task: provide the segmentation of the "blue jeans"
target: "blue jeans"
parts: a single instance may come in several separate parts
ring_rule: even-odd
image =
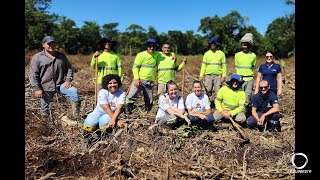
[[[188,116],[191,122],[191,124],[200,125],[200,124],[202,120],[203,119],[199,119],[201,118],[194,116],[190,115]],[[210,126],[213,125],[214,119],[213,115],[211,114],[207,115],[204,116],[206,116],[206,120],[207,122]]]
[[[270,120],[279,121],[280,117],[280,113],[275,113],[271,114],[265,117],[265,119],[264,124],[270,121]],[[257,127],[257,120],[252,116],[250,116],[247,123],[248,127],[252,129],[256,127]],[[263,114],[262,112],[258,112],[258,117],[260,118]],[[259,128],[263,128],[264,125],[263,125]]]
[[[106,127],[111,120],[111,117],[107,114],[101,114],[103,113],[96,111],[92,111],[94,112],[89,113],[84,122],[84,129],[90,132],[91,132],[97,129],[98,125],[100,129],[106,129]]]
[[[40,98],[41,107],[42,115],[45,116],[49,116],[49,105],[52,100],[54,95],[57,92],[55,91],[44,91],[43,96],[44,97]],[[77,89],[73,86],[69,88],[68,89],[64,88],[64,84],[63,83],[60,87],[58,92],[67,97],[73,102],[77,102],[80,100],[79,97]]]

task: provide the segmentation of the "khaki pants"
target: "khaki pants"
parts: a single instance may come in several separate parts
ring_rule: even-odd
[[[221,82],[221,75],[205,75],[204,80],[204,84],[208,92],[208,94],[207,94],[210,100],[214,101],[215,98],[218,92],[222,85]]]
[[[242,88],[245,92],[246,96],[245,106],[246,106],[250,104],[253,92],[254,84],[254,80],[249,80],[251,81],[246,81],[242,84]]]
[[[159,82],[158,87],[157,97],[158,96],[163,95],[166,91],[166,84],[160,84]]]
[[[151,107],[153,104],[153,91],[154,83],[153,81],[141,80],[141,83],[139,87],[136,87],[134,82],[131,85],[130,90],[128,94],[126,99],[126,103],[134,103],[137,99],[140,92],[142,91],[143,93],[145,105],[147,107]]]
[[[246,121],[246,117],[244,113],[242,112],[238,114],[237,114],[234,119],[236,122],[241,123],[245,122]],[[222,118],[225,118],[223,116],[219,111],[215,110],[213,114],[214,118],[214,120],[219,122],[219,120],[220,122]]]

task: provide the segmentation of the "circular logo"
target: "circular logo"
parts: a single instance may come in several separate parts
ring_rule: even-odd
[[[307,156],[303,153],[294,153],[291,159],[291,161],[293,165],[296,169],[302,169],[307,165],[308,161],[308,160]],[[303,156],[305,159],[305,163],[301,166],[296,166],[295,162],[294,161],[296,156]]]

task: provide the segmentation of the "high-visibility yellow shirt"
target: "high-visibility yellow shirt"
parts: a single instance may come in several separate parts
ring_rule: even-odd
[[[202,77],[205,75],[222,75],[222,77],[225,77],[226,75],[226,59],[224,51],[218,50],[215,51],[209,50],[204,54],[200,72],[200,77]]]
[[[245,108],[244,106],[246,98],[245,92],[240,88],[237,90],[232,90],[228,85],[221,87],[217,94],[217,96],[215,100],[215,105],[216,109],[220,112],[223,110],[226,110],[230,112],[233,117],[241,112],[244,112]]]
[[[158,56],[158,83],[165,84],[170,80],[176,81],[175,80],[175,73],[176,71],[180,71],[184,68],[185,64],[185,62],[183,62],[179,65],[177,61],[178,60],[173,60],[172,57],[174,54],[172,51],[168,56],[162,52],[160,52],[160,56]]]
[[[256,63],[256,57],[255,53],[251,52],[245,53],[242,51],[235,54],[235,56],[234,61],[235,59],[235,65],[236,73],[241,76],[244,81],[249,81],[253,79],[254,67],[255,69]],[[252,76],[250,77],[244,77],[246,76]]]
[[[105,75],[112,74],[118,74],[120,77],[122,81],[123,79],[123,74],[122,63],[119,55],[116,53],[112,51],[111,52],[107,52],[103,51],[97,58],[98,62],[98,84],[100,84],[102,83],[102,79]],[[96,60],[94,56],[93,55],[90,65],[92,68],[96,68]]]
[[[134,64],[132,69],[133,75],[135,80],[141,79],[150,81],[154,81],[155,79],[155,75],[157,63],[157,58],[160,54],[161,53],[157,52],[156,51],[151,54],[149,54],[145,49],[145,51],[138,53],[136,57],[135,56]]]

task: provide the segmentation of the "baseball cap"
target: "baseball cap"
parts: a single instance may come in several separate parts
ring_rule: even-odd
[[[43,38],[42,43],[46,43],[55,42],[55,39],[51,36],[47,36]]]

